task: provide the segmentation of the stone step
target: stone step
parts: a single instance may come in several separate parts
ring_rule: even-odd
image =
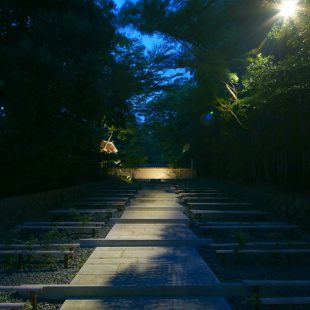
[[[252,208],[251,206],[237,205],[225,205],[219,204],[215,205],[209,204],[193,204],[187,203],[186,206],[188,209],[193,210],[216,210],[220,211],[221,210],[225,211],[232,210],[237,210],[242,211],[251,210]]]
[[[184,209],[185,208],[180,206],[178,207],[174,207],[156,206],[138,206],[134,205],[127,208],[128,211],[178,211],[182,212]]]
[[[8,309],[6,310],[21,309],[19,310],[25,309],[26,304],[24,303],[0,303],[0,309]]]
[[[147,239],[148,240],[140,239],[135,240],[131,239],[120,239],[122,240],[116,239],[80,239],[80,246],[85,248],[88,247],[120,247],[127,246],[125,247],[140,246],[163,246],[176,247],[189,246],[196,247],[202,245],[208,245],[212,243],[212,239],[208,238],[195,238],[191,239],[167,239],[163,240],[157,239],[153,240]]]
[[[275,241],[249,242],[245,242],[243,246],[243,248],[262,248],[286,248],[290,247],[291,248],[306,247],[310,247],[310,241],[293,241],[290,240],[286,241]],[[219,249],[224,248],[235,248],[239,246],[240,246],[240,244],[236,242],[233,242],[229,243],[216,243],[210,244],[211,248],[215,248]]]
[[[200,220],[210,220],[208,221],[214,220],[225,219],[229,220],[238,219],[245,219],[245,218],[254,220],[258,218],[265,220],[267,213],[267,212],[262,211],[250,210],[246,211],[242,210],[190,210],[190,214],[192,214],[193,218]]]
[[[96,226],[105,226],[106,224],[106,222],[100,222],[88,221],[84,222],[78,221],[73,222],[65,221],[30,221],[28,222],[24,222],[23,225],[33,226],[38,225],[38,226],[42,226],[49,225],[47,226],[56,225],[63,226],[67,225],[72,226],[76,225],[77,226],[91,226],[89,225]]]
[[[287,225],[283,226],[277,225],[273,225],[267,224],[263,226],[264,225],[253,225],[247,224],[249,225],[206,225],[200,226],[201,229],[206,231],[213,230],[292,230],[297,228],[297,226],[295,225]]]
[[[86,285],[60,284],[46,284],[38,287],[37,292],[40,298],[46,298],[52,300],[60,300],[66,298],[75,298],[79,297],[84,298],[100,298],[104,297],[111,298],[121,296],[124,298],[129,297],[150,297],[179,298],[184,296],[191,297],[199,297],[203,296],[207,297],[216,296],[246,296],[247,292],[247,288],[245,284],[241,282],[221,282],[201,285],[173,285],[169,286],[157,285],[146,285],[142,287],[136,286],[128,286],[126,285],[118,287],[107,285],[96,285],[90,284]],[[26,286],[16,286],[17,290],[21,289],[27,294]],[[32,287],[29,287],[29,291],[31,291]]]
[[[223,194],[225,193],[213,192],[181,192],[181,193],[177,195],[183,197],[183,196],[194,197],[206,196],[206,194],[209,198],[210,196],[213,197],[217,197],[225,195]]]
[[[222,197],[216,196],[218,197],[204,196],[193,197],[191,196],[183,196],[182,199],[183,200],[187,202],[202,202],[223,201],[227,201],[236,202],[237,198],[231,197]]]
[[[287,223],[288,222],[258,222],[238,221],[234,222],[220,221],[212,221],[210,224],[206,223],[202,224],[202,226],[206,226],[206,227],[210,225],[211,226],[215,225],[222,226],[233,226],[231,227],[238,226],[243,226],[241,225],[248,226],[253,226],[258,227],[262,226],[264,227],[268,226],[277,227],[288,227],[286,226],[293,227],[297,227],[296,225],[292,225]]]
[[[310,305],[310,296],[302,296],[298,297],[282,297],[264,298],[260,298],[259,300],[261,305],[269,305],[269,307],[273,307],[270,309],[274,309],[277,304],[277,306],[281,305],[285,306],[292,305]]]
[[[94,196],[90,197],[87,197],[82,199],[81,201],[97,201],[114,202],[119,202],[128,201],[129,199],[129,197],[119,197],[115,196],[111,197],[103,196],[102,197],[98,196]]]
[[[112,218],[111,222],[115,224],[104,239],[80,239],[81,247],[97,247],[69,285],[75,290],[75,301],[71,293],[65,294],[67,288],[60,288],[58,294],[53,291],[55,298],[63,297],[72,299],[66,301],[61,309],[65,310],[70,309],[78,310],[83,309],[124,309],[128,310],[135,309],[204,309],[231,309],[227,302],[220,296],[228,294],[228,291],[208,288],[211,286],[217,286],[220,282],[207,264],[199,254],[195,247],[201,245],[209,245],[213,239],[205,238],[199,238],[188,228],[189,218],[182,213],[183,209],[177,202],[177,194],[164,192],[163,189],[141,190],[125,211],[120,218]]]
[[[95,310],[110,309],[108,310],[131,309],[148,309],[165,310],[170,309],[187,310],[192,309],[199,310],[216,309],[227,310],[232,308],[225,302],[224,298],[214,297],[199,297],[193,298],[189,297],[171,298],[139,298],[126,298],[97,299],[79,300],[81,299],[73,300],[67,300],[60,309],[63,310],[83,310],[88,309]]]
[[[166,223],[173,223],[177,224],[178,223],[185,224],[189,224],[190,220],[186,218],[141,218],[112,218],[109,220],[113,223],[129,224],[136,223],[136,224],[141,223],[146,223],[153,224],[157,223],[161,224]]]
[[[92,194],[92,196],[109,197],[132,197],[136,195],[135,192],[107,192],[97,191],[97,192]]]
[[[118,211],[117,209],[61,209],[59,210],[53,210],[48,212],[48,213],[53,214],[89,214],[93,214],[97,213],[110,215]]]
[[[263,215],[267,214],[267,212],[261,211],[252,210],[248,211],[232,210],[227,211],[209,210],[191,210],[191,213],[195,215],[234,215],[232,214],[241,215]]]
[[[250,203],[238,202],[187,202],[187,205],[192,206],[248,206],[252,205]]]

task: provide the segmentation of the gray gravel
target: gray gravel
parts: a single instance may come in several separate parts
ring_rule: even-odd
[[[73,259],[69,263],[69,269],[64,269],[62,258],[45,258],[38,260],[34,259],[30,262],[25,261],[25,267],[23,271],[16,270],[16,257],[9,261],[2,261],[0,265],[0,285],[6,286],[7,285],[34,284],[69,284],[88,258],[94,249],[92,248],[75,248]],[[0,293],[0,302],[27,302],[27,309],[31,309],[30,302],[29,300],[25,300],[20,298],[15,294]],[[40,302],[37,307],[41,310],[59,310],[62,304],[54,303]],[[63,235],[61,240],[53,240],[59,243],[78,243],[79,240],[73,237]],[[104,229],[100,230],[96,236],[98,238],[104,238],[113,226],[109,223]]]
[[[276,256],[265,257],[253,256],[243,257],[240,262],[235,262],[232,256],[224,267],[221,263],[220,260],[215,253],[215,249],[201,247],[199,250],[200,254],[219,279],[220,281],[227,282],[239,282],[246,279],[275,280],[310,280],[310,266],[308,262],[309,256],[299,257],[295,260],[292,258],[291,264],[287,265],[284,257],[274,257]],[[256,309],[256,299],[252,296],[245,299],[237,298],[231,298],[227,299],[233,310],[249,310]],[[231,236],[227,238],[215,238],[213,242],[236,242],[237,240]],[[273,241],[270,238],[262,236],[259,238],[254,238],[248,241]],[[281,309],[308,309],[310,308],[299,306],[295,307],[291,305],[287,308],[281,306]],[[310,240],[309,236],[305,235],[301,237],[304,240]],[[277,241],[278,239],[284,240],[284,236],[276,236]],[[306,291],[301,294],[308,294]],[[275,237],[275,235],[270,235],[270,237]]]

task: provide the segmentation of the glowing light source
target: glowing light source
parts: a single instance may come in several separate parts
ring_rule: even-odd
[[[101,153],[113,154],[117,154],[118,153],[118,149],[115,147],[114,143],[110,141],[102,140],[101,144],[100,145],[100,149]]]
[[[209,122],[213,119],[214,115],[214,111],[212,111],[204,115],[204,120],[205,122]]]
[[[188,151],[189,151],[190,147],[190,144],[186,143],[183,147],[183,151],[182,152],[184,153]]]
[[[298,1],[296,0],[283,0],[281,4],[280,5],[280,15],[284,17],[285,18],[293,17],[296,13],[298,8]]]

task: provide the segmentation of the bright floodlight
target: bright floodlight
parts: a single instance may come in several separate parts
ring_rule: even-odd
[[[285,0],[281,3],[280,8],[280,15],[281,15],[286,18],[288,18],[294,16],[297,10],[298,5],[298,1],[294,0]]]

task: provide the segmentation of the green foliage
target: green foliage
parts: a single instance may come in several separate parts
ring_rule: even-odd
[[[50,230],[43,235],[42,238],[44,243],[46,243],[46,244],[61,240],[62,238],[62,234],[56,229],[52,230]]]
[[[26,244],[28,248],[30,251],[33,245],[38,243],[38,240],[35,238],[30,238],[25,242],[25,246]]]
[[[308,187],[310,171],[310,147],[308,138],[310,113],[309,106],[309,49],[309,1],[301,1],[296,16],[286,20],[279,15],[278,1],[246,1],[242,0],[220,1],[146,1],[140,0],[135,4],[129,3],[122,9],[122,19],[124,23],[133,25],[143,32],[148,34],[159,33],[168,40],[176,43],[179,48],[175,52],[175,63],[189,70],[192,74],[192,82],[185,84],[179,84],[151,100],[144,112],[147,120],[146,131],[161,151],[160,157],[173,164],[179,164],[192,158],[201,174],[255,182],[265,182],[282,186]],[[182,152],[184,144],[190,145],[188,152]]]
[[[243,305],[247,306],[248,307],[254,307],[252,308],[256,307],[257,308],[260,304],[260,300],[259,302],[260,295],[256,293],[252,293],[250,296],[243,301]]]
[[[8,245],[16,243],[19,241],[20,230],[16,229],[10,229],[6,237],[5,241]]]
[[[127,101],[136,91],[138,82],[130,65],[126,63],[127,55],[115,52],[123,39],[119,34],[115,26],[114,5],[111,0],[91,1],[74,0],[20,1],[4,1],[1,4],[0,20],[2,27],[0,38],[0,64],[1,68],[0,79],[1,96],[0,135],[0,168],[6,179],[1,188],[0,194],[18,193],[65,185],[95,178],[99,175],[101,157],[99,153],[99,145],[105,131],[105,126],[123,127],[130,112],[130,106]]]
[[[246,244],[246,242],[249,237],[249,235],[241,231],[237,233],[235,233],[234,237],[236,241],[238,244],[236,248],[237,251],[243,249],[244,249],[244,248]]]
[[[106,168],[110,162],[120,162],[125,168],[148,163],[167,163],[172,166],[189,166],[191,159],[201,175],[205,175],[287,186],[308,186],[310,173],[310,146],[308,137],[310,112],[308,101],[310,89],[309,68],[309,1],[301,1],[296,16],[290,19],[281,18],[278,13],[279,0],[225,0],[218,1],[196,0],[140,0],[135,3],[127,1],[117,17],[112,1],[50,0],[39,3],[35,1],[1,1],[0,21],[3,26],[0,38],[0,90],[2,94],[0,105],[0,168],[7,177],[1,193],[12,193],[76,182],[93,178],[99,175],[99,162]],[[139,40],[128,38],[118,33],[117,24],[135,27],[144,34],[158,34],[165,42],[147,53]],[[102,138],[106,139],[111,132],[119,152],[117,156],[99,154],[99,143]],[[191,74],[191,80],[185,81],[179,74],[169,79],[163,71],[182,67]],[[145,122],[138,123],[136,115],[143,115]]]

